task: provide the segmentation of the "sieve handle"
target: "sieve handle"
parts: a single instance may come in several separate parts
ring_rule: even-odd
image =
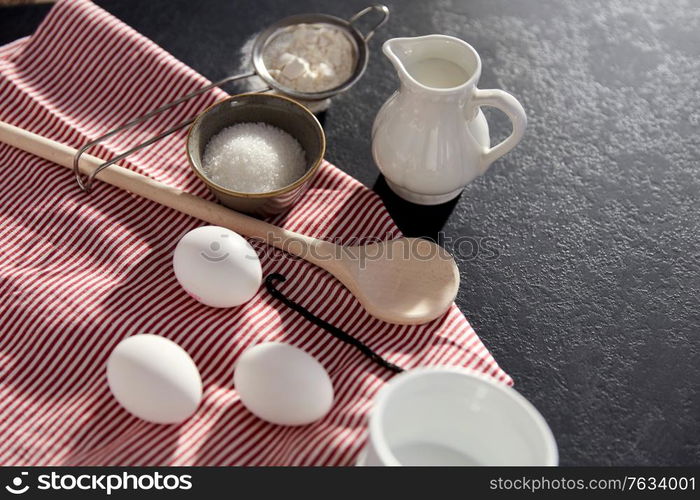
[[[359,29],[354,25],[358,20],[373,11],[377,11],[381,14],[381,18],[367,34],[363,36],[364,41],[367,42],[372,38],[376,31],[388,21],[389,15],[389,10],[387,6],[381,4],[377,4],[365,8],[353,15],[348,21],[351,26],[361,33]]]
[[[84,177],[79,168],[80,158],[89,149],[120,132],[133,127],[146,121],[161,113],[170,109],[186,101],[224,84],[254,76],[255,72],[241,74],[229,76],[223,79],[209,84],[205,86],[166,104],[115,128],[86,144],[75,153],[72,164],[73,173],[80,188],[88,194],[91,190],[93,181],[96,175],[106,168],[129,156],[133,153],[154,143],[191,124],[196,117],[192,117],[185,121],[137,145],[100,165],[93,171]]]

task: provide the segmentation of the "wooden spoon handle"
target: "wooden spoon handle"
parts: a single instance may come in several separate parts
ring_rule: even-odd
[[[174,187],[159,182],[148,177],[117,165],[113,165],[98,174],[97,179],[209,223],[227,228],[249,237],[260,239],[272,245],[303,258],[332,272],[332,259],[327,258],[333,244],[296,233],[234,211],[216,203],[208,201]],[[76,149],[1,121],[0,122],[0,141],[23,150],[67,168],[72,169],[73,158],[76,153]],[[84,153],[81,157],[80,170],[85,174],[89,174],[105,161]],[[313,251],[309,251],[311,247],[315,247]]]

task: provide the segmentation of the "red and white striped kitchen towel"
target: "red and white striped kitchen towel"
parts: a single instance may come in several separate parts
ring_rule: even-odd
[[[179,237],[202,222],[98,182],[91,197],[80,192],[70,171],[0,143],[0,465],[187,465],[352,465],[363,444],[372,398],[391,374],[268,296],[262,289],[248,305],[226,310],[209,308],[193,300],[178,286],[171,267],[171,256]],[[34,35],[0,48],[0,119],[76,147],[134,116],[206,84],[205,79],[111,15],[86,0],[70,0],[57,3]],[[328,274],[307,263],[254,242],[262,257],[263,273],[280,272],[289,278],[280,289],[294,300],[362,340],[391,361],[408,368],[422,365],[447,364],[471,367],[511,384],[455,305],[441,318],[421,327],[384,324],[366,314],[350,293]],[[200,410],[183,425],[155,425],[139,420],[122,409],[110,395],[105,379],[105,361],[116,344],[127,336],[147,332],[165,336],[183,346],[201,370],[205,392]],[[300,427],[281,427],[262,422],[244,409],[232,384],[232,366],[246,347],[268,339],[288,342],[316,356],[329,372],[337,395],[332,412],[316,424]],[[310,189],[292,211],[272,221],[290,229],[320,238],[395,238],[400,234],[377,195],[332,165],[325,163]],[[124,166],[205,197],[211,197],[189,169],[184,155],[184,131],[130,157]],[[185,119],[226,94],[215,90],[134,131],[117,136],[94,151],[107,159],[153,132]]]

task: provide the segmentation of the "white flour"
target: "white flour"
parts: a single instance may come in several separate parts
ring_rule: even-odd
[[[284,86],[303,92],[320,92],[334,88],[348,80],[352,75],[355,63],[352,43],[342,31],[330,25],[324,24],[299,24],[291,27],[275,36],[264,49],[263,60],[271,75]]]

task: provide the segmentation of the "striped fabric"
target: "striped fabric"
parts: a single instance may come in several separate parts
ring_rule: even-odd
[[[0,143],[0,464],[11,465],[337,465],[352,464],[363,445],[371,400],[390,374],[275,301],[262,290],[248,305],[226,310],[209,308],[194,301],[178,286],[171,267],[171,256],[179,237],[202,222],[98,182],[91,197],[78,190],[70,171]],[[0,119],[77,147],[123,121],[205,84],[207,80],[109,14],[86,0],[59,1],[33,36],[0,48]],[[347,290],[323,270],[253,241],[260,254],[264,273],[279,272],[289,277],[280,289],[292,299],[354,335],[393,362],[409,368],[422,365],[445,364],[472,367],[510,385],[511,379],[500,369],[456,306],[428,325],[410,327],[385,324],[367,315]],[[162,335],[178,343],[191,355],[204,377],[204,400],[198,412],[183,425],[154,425],[131,416],[110,396],[105,377],[105,361],[116,344],[127,336],[146,332]],[[233,363],[245,348],[269,339],[291,343],[318,358],[330,374],[337,397],[331,413],[318,423],[302,427],[271,426],[245,411],[232,384]],[[370,237],[395,238],[400,234],[375,193],[326,162],[310,189],[292,211],[271,221],[307,235],[350,241]],[[132,156],[124,166],[210,199],[205,187],[187,170],[182,132]],[[113,138],[94,152],[108,158],[151,133],[187,117],[226,94],[216,90],[136,130]]]

